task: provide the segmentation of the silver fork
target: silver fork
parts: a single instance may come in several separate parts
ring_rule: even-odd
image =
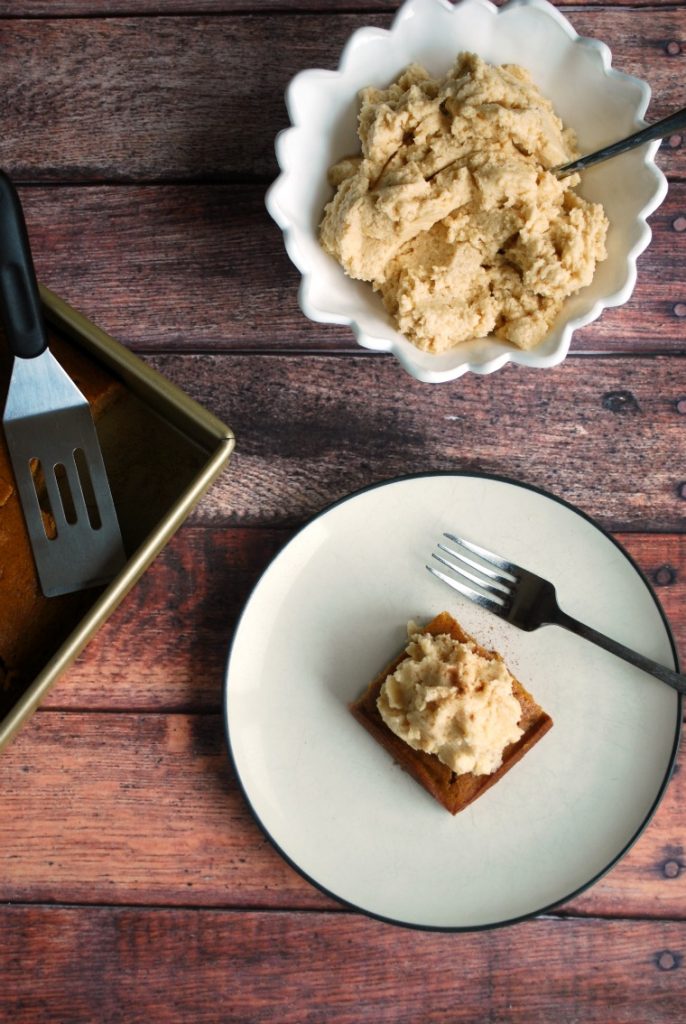
[[[551,172],[558,178],[562,178],[637,147],[649,141],[661,139],[683,129],[686,125],[686,108],[665,118],[634,133],[628,137],[566,164],[552,168]]]
[[[592,642],[656,677],[682,694],[686,694],[686,676],[673,671],[636,652],[575,619],[561,610],[557,602],[555,587],[550,582],[488,550],[453,534],[443,534],[452,546],[439,543],[438,548],[444,555],[433,553],[432,557],[451,571],[450,575],[430,565],[425,566],[429,571],[458,592],[515,626],[526,631],[532,631],[546,624],[559,625]],[[477,562],[464,552],[478,556],[483,561]],[[480,589],[476,589],[469,584],[476,584]]]

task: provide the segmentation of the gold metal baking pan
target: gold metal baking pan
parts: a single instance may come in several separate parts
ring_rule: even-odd
[[[32,559],[11,476],[0,464],[0,709],[0,746],[1,750],[40,703],[57,678],[77,656],[158,554],[229,460],[235,441],[231,429],[49,290],[41,287],[41,297],[52,349],[78,384],[88,389],[127,554],[127,562],[117,577],[104,589],[90,590],[57,598],[44,598],[39,594]],[[4,403],[10,360],[0,361],[0,405]]]

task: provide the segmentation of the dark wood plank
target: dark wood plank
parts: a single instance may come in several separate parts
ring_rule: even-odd
[[[670,623],[679,654],[682,672],[686,668],[686,537],[682,534],[675,536],[630,534],[621,534],[616,537],[634,559],[650,581]]]
[[[244,908],[339,908],[338,903],[319,892],[281,859],[253,819],[229,764],[220,716],[38,712],[0,756],[0,901],[177,905]],[[686,822],[686,772],[677,771],[651,824],[625,859],[585,894],[562,909],[571,914],[686,919],[684,829]]]
[[[208,1024],[216,1022],[300,1024],[334,1020],[340,1024],[437,1024],[484,1021],[530,1024],[582,1020],[587,1024],[620,1024],[669,1024],[680,1019],[686,992],[683,967],[684,925],[674,923],[541,920],[494,933],[459,935],[407,932],[349,915],[196,913],[187,911],[4,907],[0,911],[0,959],[5,965],[0,1005],[5,1019],[21,1024],[52,1020],[65,1024],[125,1021]]]
[[[490,376],[468,375],[449,385],[431,386],[415,381],[389,356],[178,356],[169,354],[151,357],[149,362],[234,427],[238,443],[229,469],[205,497],[194,514],[195,523],[293,526],[354,489],[397,475],[424,470],[477,470],[503,475],[537,485],[571,501],[611,530],[681,532],[686,504],[686,474],[682,459],[686,385],[686,362],[681,357],[570,359],[551,370],[527,370],[509,366]]]
[[[223,679],[229,645],[240,611],[259,575],[293,531],[229,528],[208,529],[189,526],[179,532],[67,674],[51,692],[44,706],[54,708],[218,711],[221,707]],[[676,553],[665,546],[663,557],[676,562]],[[686,633],[686,606],[683,621]],[[686,579],[686,557],[683,574]]]
[[[14,900],[187,905],[336,907],[283,861],[254,822],[230,767],[220,716],[51,713],[38,712],[0,757],[0,900]]]
[[[38,273],[45,283],[133,348],[217,351],[241,349],[353,349],[357,346],[349,328],[311,323],[296,304],[299,275],[286,256],[281,234],[264,209],[264,187],[252,185],[207,185],[197,186],[46,188],[21,188]],[[605,311],[601,319],[574,335],[573,351],[628,351],[685,350],[686,340],[686,183],[673,182],[665,202],[652,218],[653,240],[638,264],[638,285],[628,304]]]
[[[50,693],[42,707],[56,709],[119,709],[219,711],[227,651],[237,618],[258,576],[291,535],[290,530],[226,528],[200,528],[188,526],[181,530],[93,640],[84,654]],[[618,537],[652,582],[669,619],[680,651],[686,655],[686,536],[627,534]]]
[[[0,164],[21,180],[89,181],[107,179],[139,180],[219,178],[229,174],[274,175],[273,137],[287,122],[282,92],[294,73],[306,67],[335,67],[346,39],[357,28],[364,25],[387,27],[392,20],[389,14],[295,14],[269,18],[256,15],[137,18],[0,20],[0,89],[4,102],[3,132],[0,141]],[[685,11],[681,9],[579,9],[569,13],[575,28],[582,34],[611,42],[616,68],[648,79],[655,95],[649,114],[652,120],[686,104],[683,86]],[[670,174],[686,174],[685,147],[675,136],[673,149],[667,146],[661,162]]]

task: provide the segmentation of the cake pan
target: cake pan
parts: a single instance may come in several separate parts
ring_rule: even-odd
[[[120,523],[128,560],[107,588],[85,591],[81,595],[47,600],[64,602],[50,607],[52,618],[48,642],[36,624],[35,649],[41,652],[25,674],[10,678],[10,666],[0,663],[0,733],[0,750],[8,743],[48,693],[55,681],[74,660],[153,561],[227,463],[235,444],[234,431],[46,287],[39,287],[43,312],[50,333],[64,349],[95,364],[115,383],[116,397],[96,422]]]

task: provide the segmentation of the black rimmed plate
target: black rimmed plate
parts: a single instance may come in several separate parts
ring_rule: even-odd
[[[236,631],[227,668],[225,705],[230,749],[243,790],[261,826],[283,855],[307,878],[333,896],[375,917],[414,927],[459,930],[501,925],[547,910],[589,886],[621,858],[648,822],[665,788],[675,758],[681,722],[681,701],[676,691],[556,626],[524,634],[464,599],[429,574],[424,567],[443,531],[454,531],[556,582],[561,606],[571,614],[671,668],[677,661],[668,625],[648,583],[624,550],[584,514],[544,492],[503,479],[473,474],[441,474],[399,478],[354,494],[320,514],[296,535],[266,570],[250,597]],[[499,783],[454,818],[398,767],[352,717],[347,706],[403,645],[407,620],[426,621],[443,609],[450,611],[480,642],[501,652],[512,671],[554,720],[553,729]]]

